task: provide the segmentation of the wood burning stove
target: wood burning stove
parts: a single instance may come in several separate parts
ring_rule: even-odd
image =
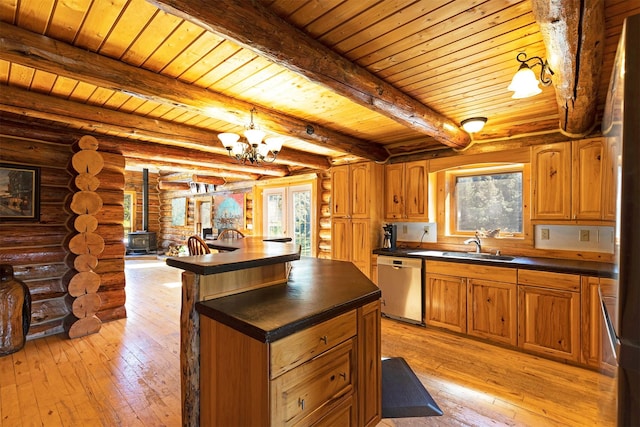
[[[127,253],[155,253],[157,250],[157,241],[155,232],[141,231],[128,233]]]

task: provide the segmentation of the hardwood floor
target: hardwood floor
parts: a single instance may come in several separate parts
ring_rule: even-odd
[[[28,342],[22,351],[0,358],[0,426],[180,426],[179,318],[180,304],[180,271],[158,260],[126,260],[128,318],[104,324],[99,334],[73,340],[55,336]],[[614,426],[614,380],[591,371],[554,362],[457,336],[382,319],[383,356],[404,357],[445,413],[442,417],[383,420],[379,426],[497,426],[506,425],[529,426]]]

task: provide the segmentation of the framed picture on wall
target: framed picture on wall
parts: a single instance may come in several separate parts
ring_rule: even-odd
[[[13,164],[0,163],[0,220],[16,220],[39,221],[40,211],[40,169],[37,167],[25,166]]]
[[[214,215],[213,222],[214,222],[213,227],[218,230],[229,229],[236,229],[241,230],[245,228],[245,205],[246,193],[222,193],[213,195],[213,211]]]

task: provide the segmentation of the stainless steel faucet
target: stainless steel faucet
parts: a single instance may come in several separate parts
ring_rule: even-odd
[[[476,248],[475,252],[477,253],[481,253],[481,241],[478,233],[476,232],[474,238],[471,238],[464,241],[464,244],[476,243]]]

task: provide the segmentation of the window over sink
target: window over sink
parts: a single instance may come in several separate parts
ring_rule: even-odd
[[[524,208],[525,180],[524,164],[469,168],[450,170],[446,172],[446,176],[448,199],[448,230],[451,235],[473,235],[476,231],[480,232],[481,237],[522,237],[524,233]]]

